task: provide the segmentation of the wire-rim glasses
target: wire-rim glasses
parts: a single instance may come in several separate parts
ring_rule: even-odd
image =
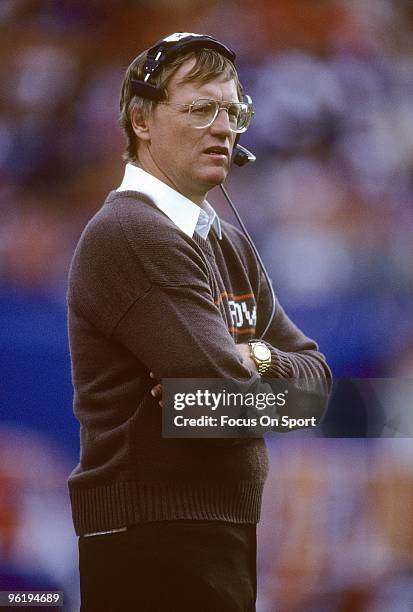
[[[209,127],[215,120],[221,110],[225,110],[228,115],[230,128],[232,132],[241,133],[246,131],[254,113],[251,98],[246,96],[246,102],[231,102],[221,101],[205,98],[200,98],[195,100],[189,104],[174,103],[166,101],[159,103],[187,111],[190,124],[195,128],[200,129]]]

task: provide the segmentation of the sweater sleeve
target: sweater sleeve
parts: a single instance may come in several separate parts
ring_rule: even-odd
[[[252,375],[243,365],[234,341],[227,328],[217,307],[214,303],[206,282],[201,275],[190,284],[167,286],[152,285],[149,290],[134,303],[116,327],[113,336],[125,346],[154,373],[157,379],[168,378],[227,378],[243,380],[248,384],[252,384],[258,380],[257,374]]]

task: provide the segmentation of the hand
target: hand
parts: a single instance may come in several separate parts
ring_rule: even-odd
[[[249,345],[246,343],[241,343],[236,345],[237,350],[242,360],[244,366],[252,372],[258,372],[258,370],[255,361],[251,358]]]
[[[159,400],[159,403],[161,407],[163,406],[162,399],[161,401],[162,395],[162,386],[161,384],[156,382],[151,390],[151,394],[154,398]],[[155,380],[155,376],[153,372],[150,372],[150,377]]]

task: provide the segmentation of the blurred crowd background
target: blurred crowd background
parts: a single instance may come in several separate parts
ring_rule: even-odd
[[[325,436],[367,436],[380,394],[345,380],[413,377],[413,6],[410,0],[173,0],[0,0],[0,587],[64,588],[68,611],[78,610],[76,542],[71,525],[65,480],[78,458],[78,429],[71,410],[72,393],[66,329],[66,277],[73,249],[85,224],[101,205],[108,191],[119,185],[123,172],[123,137],[117,125],[119,89],[125,69],[136,54],[171,31],[208,32],[237,51],[237,65],[244,87],[254,100],[255,116],[241,143],[254,151],[258,162],[241,169],[235,167],[226,183],[267,265],[278,296],[292,319],[320,344],[339,383],[324,425]],[[267,488],[261,532],[259,612],[340,610],[377,612],[410,610],[413,593],[413,485],[411,440],[299,439],[274,439],[269,442],[274,468]],[[410,409],[412,395],[406,392],[402,401],[396,385],[386,389],[388,404]],[[217,190],[209,199],[223,217],[233,220]]]

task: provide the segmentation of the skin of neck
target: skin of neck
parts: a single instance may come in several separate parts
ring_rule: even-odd
[[[199,206],[205,201],[208,191],[204,191],[201,193],[183,191],[158,165],[151,154],[149,147],[145,146],[146,143],[142,143],[139,149],[136,160],[133,163],[153,176],[166,184],[173,189]]]

